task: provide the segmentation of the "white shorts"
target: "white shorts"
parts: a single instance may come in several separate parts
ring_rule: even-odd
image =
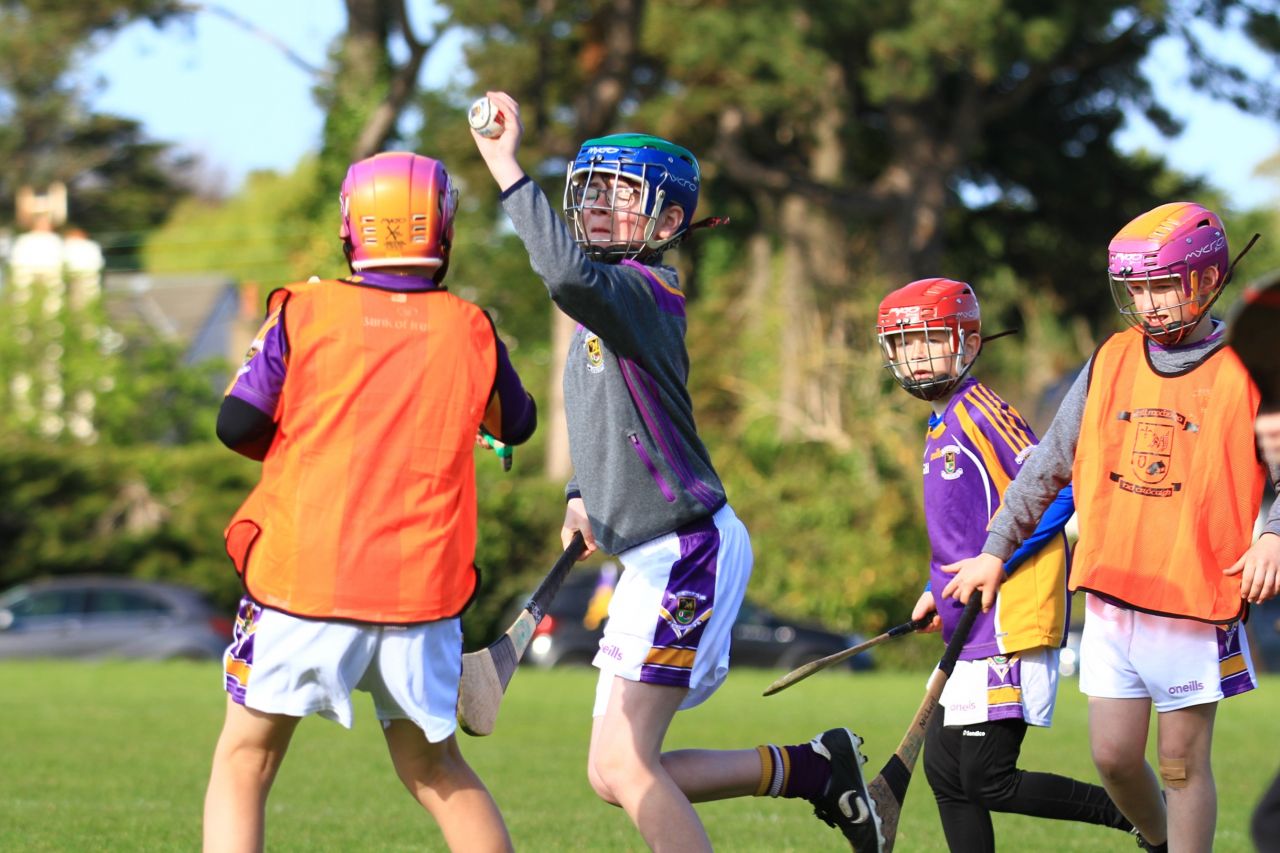
[[[444,740],[455,732],[458,685],[461,671],[462,633],[459,618],[409,626],[392,626],[304,619],[258,605],[245,596],[238,611],[233,640],[224,656],[225,688],[235,702],[261,712],[299,717],[317,713],[350,729],[353,719],[351,692],[358,689],[371,693],[379,721],[409,719],[420,727],[432,743]]]
[[[946,726],[973,725],[997,720],[1022,719],[1029,725],[1046,727],[1051,725],[1056,702],[1060,648],[1040,647],[1008,655],[958,662],[941,695],[940,702],[944,709]]]
[[[697,706],[715,692],[728,674],[732,629],[744,596],[754,560],[747,530],[727,504],[713,515],[616,555],[624,568],[609,605],[609,619],[593,663],[601,672],[592,716],[602,716],[606,710],[614,676],[633,681],[689,688],[680,709]]]
[[[1222,627],[1194,620],[1152,615],[1111,604],[1095,595],[1086,594],[1086,617],[1081,640],[1080,690],[1088,696],[1100,698],[1150,698],[1159,713],[1217,701],[1252,689],[1257,685],[1245,632],[1239,622]]]

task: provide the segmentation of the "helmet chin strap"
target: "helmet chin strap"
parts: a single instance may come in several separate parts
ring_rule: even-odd
[[[1144,333],[1162,345],[1176,345],[1206,317],[1231,280],[1238,263],[1253,247],[1261,237],[1260,233],[1255,233],[1244,247],[1229,264],[1221,282],[1205,304],[1197,309],[1196,315],[1192,320],[1157,328],[1144,323],[1140,324]]]
[[[1219,293],[1230,282],[1236,266],[1239,262],[1252,248],[1261,237],[1260,233],[1255,233],[1243,249],[1239,252],[1234,260],[1230,263],[1224,276],[1224,279],[1218,290]]]

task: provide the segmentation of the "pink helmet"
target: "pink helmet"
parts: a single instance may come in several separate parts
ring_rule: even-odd
[[[930,278],[913,282],[887,295],[880,303],[877,324],[877,337],[885,357],[885,365],[904,389],[920,399],[934,400],[946,395],[964,378],[973,362],[964,363],[965,341],[972,337],[981,340],[980,306],[972,287],[966,283],[944,278]],[[945,359],[931,359],[932,376],[916,379],[906,354],[906,332],[944,331],[948,333],[951,351]]]
[[[1157,207],[1135,218],[1115,235],[1108,246],[1108,272],[1112,293],[1120,312],[1129,323],[1162,344],[1175,344],[1198,324],[1220,294],[1226,282],[1230,259],[1225,229],[1219,216],[1201,205],[1191,202],[1174,202]],[[1172,283],[1180,290],[1181,302],[1163,307],[1164,311],[1180,308],[1181,320],[1150,322],[1135,303],[1134,290],[1159,282]],[[1205,272],[1212,268],[1217,273],[1206,278]]]
[[[408,152],[385,152],[354,163],[349,168],[340,193],[341,220],[340,232],[352,271],[395,266],[418,267],[435,271],[434,278],[438,284],[446,274],[452,241],[457,195],[445,167],[438,161]]]

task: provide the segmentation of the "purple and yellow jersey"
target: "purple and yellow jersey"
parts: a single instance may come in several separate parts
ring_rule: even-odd
[[[271,312],[255,336],[242,364],[226,390],[224,396],[233,396],[253,406],[269,416],[274,416],[282,391],[286,374],[287,344],[280,321],[281,308],[277,308]]]
[[[961,382],[942,415],[931,418],[923,459],[925,517],[931,548],[930,587],[940,592],[953,577],[939,568],[982,551],[989,522],[998,510],[1005,490],[1037,443],[1036,437],[1019,413],[986,386],[971,377]],[[1004,581],[991,612],[978,614],[960,659],[972,660],[1044,646],[1061,646],[1067,618],[1067,549],[1065,537],[1060,532],[1026,560]],[[964,606],[954,599],[940,600],[935,592],[936,607],[943,620],[943,640],[949,638]]]

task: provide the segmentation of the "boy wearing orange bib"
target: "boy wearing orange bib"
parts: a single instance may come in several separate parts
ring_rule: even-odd
[[[1109,277],[1120,312],[1134,328],[1107,338],[1075,381],[1042,443],[1009,487],[980,554],[944,568],[956,574],[942,594],[965,601],[977,591],[988,609],[1002,580],[1001,561],[1028,535],[1060,487],[1073,482],[1081,526],[1070,586],[1087,591],[1080,688],[1089,696],[1091,750],[1105,787],[1121,811],[1137,827],[1148,850],[1201,851],[1212,849],[1217,807],[1211,760],[1212,731],[1217,701],[1257,686],[1241,620],[1248,602],[1266,601],[1280,589],[1280,509],[1273,507],[1262,534],[1251,543],[1265,476],[1252,430],[1260,393],[1233,352],[1224,346],[1223,326],[1208,313],[1232,272],[1225,233],[1219,216],[1196,203],[1178,202],[1160,206],[1128,223],[1109,245]],[[1157,711],[1159,778],[1144,760],[1151,707]]]
[[[314,713],[351,727],[353,691],[370,692],[397,774],[413,797],[435,818],[450,849],[500,851],[512,848],[503,820],[490,794],[460,754],[454,732],[462,649],[460,615],[475,594],[476,502],[473,455],[480,427],[507,444],[521,444],[535,429],[536,412],[485,312],[444,289],[457,198],[443,164],[418,155],[395,151],[352,164],[340,194],[344,245],[353,274],[344,279],[291,284],[270,295],[269,316],[219,410],[218,435],[232,449],[263,462],[262,477],[226,529],[226,549],[246,589],[224,665],[228,704],[205,799],[204,850],[262,850],[266,798],[299,720]]]

